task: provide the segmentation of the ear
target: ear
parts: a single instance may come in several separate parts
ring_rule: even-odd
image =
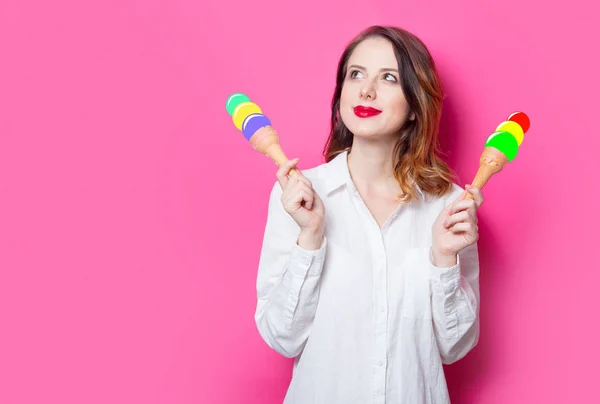
[[[416,117],[414,113],[412,113],[409,118],[410,121],[414,121]]]

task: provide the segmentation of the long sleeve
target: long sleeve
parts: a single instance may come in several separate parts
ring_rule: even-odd
[[[301,229],[284,210],[281,201],[282,188],[276,182],[271,191],[266,224],[260,258],[257,279],[257,302],[255,321],[260,335],[271,348],[289,359],[300,354],[309,336],[319,297],[320,276],[323,268],[327,241],[325,237],[318,250],[310,251],[302,249],[296,242]]]
[[[439,350],[444,364],[450,364],[464,357],[478,343],[479,335],[479,257],[476,243],[467,247],[460,252],[455,266],[447,268],[440,268],[430,265],[430,275],[432,294],[432,311],[435,334]]]

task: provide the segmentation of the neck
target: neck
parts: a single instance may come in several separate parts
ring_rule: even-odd
[[[383,187],[387,188],[391,186],[394,191],[399,187],[394,177],[393,164],[394,159],[393,156],[394,144],[389,142],[365,142],[358,138],[355,138],[350,152],[348,155],[348,166],[351,176],[357,187],[365,189],[370,189]]]

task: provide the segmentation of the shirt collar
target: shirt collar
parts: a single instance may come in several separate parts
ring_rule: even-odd
[[[345,150],[337,155],[327,164],[326,181],[326,194],[328,195],[345,184],[349,189],[354,190],[355,188],[350,176],[347,162],[348,150]],[[417,183],[414,183],[415,189],[422,199],[424,199],[424,193],[421,188]]]
[[[348,150],[344,150],[330,161],[327,163],[326,178],[326,193],[329,194],[344,185],[351,186],[352,183],[347,163]]]

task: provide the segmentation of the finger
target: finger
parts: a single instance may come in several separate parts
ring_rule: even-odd
[[[298,190],[302,189],[313,192],[312,191],[313,189],[303,181],[298,178],[297,179],[295,175],[294,177],[289,179],[288,184],[288,193],[291,195],[297,192]]]
[[[466,199],[468,192],[465,190],[452,202],[446,206],[445,211],[448,215],[450,215],[455,212],[454,211],[453,209],[455,204]]]
[[[288,208],[288,210],[296,211],[302,208],[302,204],[304,200],[304,192],[301,188],[297,190],[293,190],[295,191],[289,193],[288,197],[287,197],[284,205]]]
[[[324,213],[325,209],[325,206],[323,202],[320,198],[318,194],[313,190],[313,204],[312,209],[315,213],[319,214]]]
[[[475,213],[477,209],[477,205],[476,201],[469,199],[465,199],[467,200],[461,200],[456,202],[450,207],[449,212],[450,215],[463,211],[469,211],[474,214]]]
[[[304,177],[301,171],[298,169],[297,164],[299,160],[299,158],[295,158],[297,159],[290,160],[289,159],[287,163],[294,161],[296,162],[291,166],[289,171],[287,174],[289,178]]]
[[[310,210],[312,207],[313,201],[313,197],[312,192],[311,190],[304,187],[302,187],[298,192],[296,198],[300,201],[299,203],[305,207],[305,208]]]
[[[465,233],[474,235],[478,233],[478,229],[477,225],[470,222],[461,222],[456,224],[450,229],[452,233],[457,234],[461,233]]]
[[[299,158],[295,158],[297,159],[289,160],[280,166],[276,174],[278,180],[282,188],[285,188],[289,181],[288,176],[290,170],[295,167],[295,166],[299,160]]]
[[[305,184],[301,182],[295,182],[289,186],[287,192],[288,196],[286,200],[289,205],[293,207],[297,210],[301,206],[311,209],[314,201],[312,189]]]
[[[305,184],[309,187],[312,188],[312,186],[313,186],[311,181],[299,171],[298,170],[298,174],[294,175],[294,177],[293,178],[304,183]]]
[[[453,203],[454,204],[458,202],[466,199],[468,194],[468,191],[466,190],[465,189]]]
[[[305,184],[309,186],[310,187],[312,187],[312,182],[299,170],[296,171],[297,174],[295,174],[289,177],[289,179],[295,182],[300,182]]]
[[[468,183],[465,187],[468,192],[472,195],[475,202],[476,202],[477,208],[478,208],[483,204],[484,200],[483,194],[479,188],[473,187],[469,184]]]
[[[310,193],[316,194],[315,192],[311,181],[299,171],[298,170],[298,174],[296,174],[288,180],[292,181],[295,186],[298,186],[295,184],[300,184],[306,187],[306,191]],[[313,208],[312,207],[312,203],[307,206],[308,205],[304,205],[309,209]],[[313,194],[313,198],[314,200],[314,196]]]
[[[294,185],[294,189],[292,192],[297,194],[299,192],[303,192],[301,193],[305,196],[303,200],[304,202],[304,207],[305,207],[310,210],[312,208],[314,201],[314,193],[313,189],[304,183],[303,182],[299,182]]]
[[[470,217],[469,213],[465,211],[463,211],[454,214],[444,220],[443,225],[444,227],[448,229],[455,225],[456,224],[461,222],[465,222],[469,221]]]
[[[311,210],[313,206],[314,200],[314,193],[311,188],[305,185],[302,189],[304,196],[305,205],[304,205],[306,209]]]

